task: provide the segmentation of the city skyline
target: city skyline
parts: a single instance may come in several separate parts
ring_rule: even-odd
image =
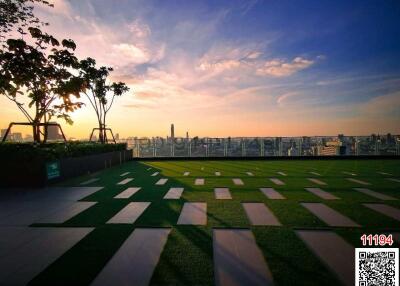
[[[59,37],[72,38],[77,44],[77,55],[81,58],[93,56],[100,64],[114,66],[113,79],[126,82],[131,91],[117,100],[107,123],[120,137],[165,136],[172,122],[176,125],[176,137],[185,137],[186,131],[195,136],[223,137],[302,136],[345,134],[346,135],[400,134],[400,47],[397,15],[400,10],[400,4],[393,2],[361,1],[306,1],[293,3],[289,1],[207,1],[201,2],[177,1],[166,4],[161,1],[119,1],[117,5],[104,1],[78,1],[56,0],[54,8],[37,7],[34,12],[50,25],[44,29]],[[96,116],[88,106],[73,113],[74,125],[68,126],[59,120],[67,137],[86,138],[96,124]],[[1,97],[0,129],[7,128],[10,121],[26,121],[12,103]],[[29,129],[16,128],[13,132],[29,133]]]

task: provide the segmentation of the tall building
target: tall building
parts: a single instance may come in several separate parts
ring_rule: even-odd
[[[58,140],[63,139],[62,135],[59,132],[59,126],[55,125],[49,125],[47,128],[47,139],[50,140]],[[51,122],[49,123],[55,124],[55,122]]]
[[[1,129],[1,139],[3,139],[7,131],[7,129]]]
[[[174,132],[174,124],[171,124],[171,140],[173,141],[175,139]]]
[[[23,140],[22,133],[18,132],[14,133],[12,133],[12,140],[16,142],[22,142]]]

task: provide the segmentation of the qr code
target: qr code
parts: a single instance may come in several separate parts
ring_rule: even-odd
[[[356,281],[355,286],[399,286],[399,248],[356,248],[355,263],[356,270],[355,277]]]

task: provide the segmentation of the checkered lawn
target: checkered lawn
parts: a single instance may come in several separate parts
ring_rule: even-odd
[[[359,248],[361,233],[374,233],[400,232],[400,222],[365,207],[361,203],[380,202],[400,209],[400,183],[387,180],[387,178],[400,178],[400,160],[344,160],[274,161],[193,161],[131,162],[94,174],[73,179],[62,184],[64,186],[78,186],[82,182],[94,177],[101,179],[88,186],[103,186],[103,189],[87,197],[82,201],[97,201],[97,204],[62,224],[37,224],[33,226],[62,226],[79,227],[88,226],[97,228],[68,251],[33,280],[30,284],[67,285],[85,285],[90,283],[136,227],[171,227],[172,230],[151,281],[152,285],[213,285],[214,281],[213,271],[212,228],[248,228],[252,230],[271,270],[275,281],[279,285],[339,285],[337,278],[313,254],[295,234],[295,229],[329,229],[333,230],[354,246]],[[329,227],[306,209],[299,202],[322,202],[363,226],[360,228]],[[283,226],[251,226],[240,202],[264,202],[281,222]],[[207,202],[207,226],[176,226],[183,203],[190,202]],[[129,203],[142,201],[152,203],[133,225],[105,223]],[[399,199],[394,201],[383,201],[352,190],[356,187],[367,188]],[[306,187],[318,187],[340,198],[334,201],[324,200],[303,189]],[[272,187],[284,196],[286,200],[270,200],[258,189],[262,187]],[[229,187],[233,200],[215,200],[214,187]],[[184,192],[179,200],[163,200],[170,187],[184,187]],[[141,190],[128,199],[113,199],[128,187],[141,187]],[[346,180],[349,176],[342,171],[357,173],[353,178],[369,182],[371,186],[364,186]],[[316,178],[326,182],[327,186],[320,186],[311,182],[306,178]],[[277,178],[286,183],[282,186],[274,185],[268,178]],[[117,185],[118,182],[127,177],[135,178],[126,185]],[[205,184],[201,186],[194,185],[195,178],[205,178]],[[168,182],[160,187],[154,184],[161,178],[168,178]],[[240,178],[244,182],[243,186],[234,185],[231,178]],[[382,175],[377,172],[386,172],[392,175]],[[279,171],[285,172],[287,176],[279,175]],[[126,172],[131,172],[124,177],[119,176]],[[190,176],[183,176],[184,172],[190,172]],[[245,172],[252,172],[255,176],[249,176]],[[221,172],[221,176],[215,176],[216,171]],[[155,172],[161,172],[156,176],[150,176]],[[317,171],[321,176],[310,174]]]

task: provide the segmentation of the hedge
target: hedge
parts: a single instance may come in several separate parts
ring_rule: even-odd
[[[112,144],[104,144],[89,142],[79,142],[57,143],[50,143],[38,145],[30,143],[15,143],[8,142],[0,144],[0,158],[5,159],[17,159],[30,160],[41,159],[46,161],[64,158],[85,156],[116,151],[126,150],[127,146],[126,143]]]

